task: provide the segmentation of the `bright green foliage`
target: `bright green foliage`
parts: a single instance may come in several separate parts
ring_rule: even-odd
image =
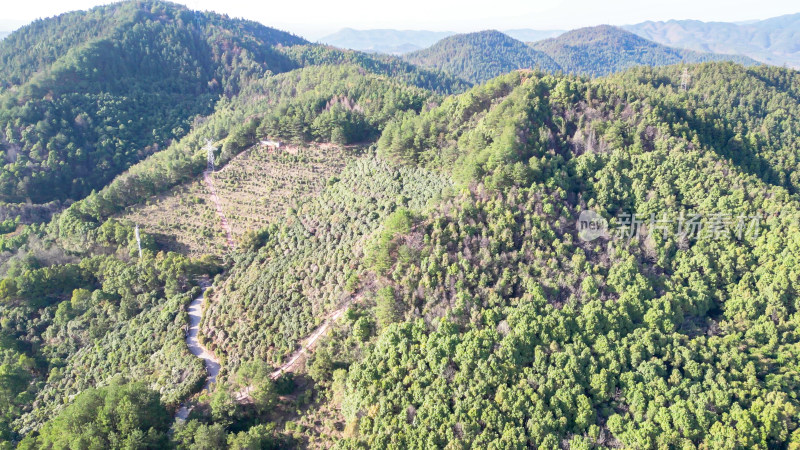
[[[282,76],[280,81],[295,83],[304,90],[279,103],[265,114],[257,131],[258,135],[296,142],[314,141],[341,144],[375,141],[387,120],[402,111],[420,111],[426,102],[433,99],[428,91],[412,88],[398,82],[379,76],[362,76],[354,66],[326,67],[308,68]],[[277,84],[273,82],[264,87],[268,89]],[[282,87],[273,92],[283,92]]]
[[[227,441],[228,448],[232,450],[267,450],[275,448],[281,448],[281,444],[280,440],[276,438],[273,424],[261,424],[251,427],[246,431],[242,431],[238,433],[229,435]]]
[[[276,434],[274,424],[261,424],[253,426],[244,431],[226,433],[225,429],[219,424],[203,424],[194,419],[185,423],[176,424],[175,431],[172,441],[174,448],[181,450],[210,450],[227,448],[233,450],[266,450],[284,448],[287,443]]]
[[[173,437],[173,442],[176,448],[180,450],[208,450],[224,448],[227,441],[227,438],[224,426],[219,423],[208,425],[195,420],[191,420],[181,424],[176,424],[175,433]]]
[[[275,405],[277,401],[277,394],[275,384],[270,378],[271,366],[263,362],[251,361],[241,366],[236,375],[236,382],[239,387],[246,389],[249,394],[258,413],[263,414],[269,412]]]
[[[375,314],[379,324],[381,327],[385,327],[397,320],[400,315],[400,311],[398,311],[398,305],[396,304],[395,291],[391,286],[386,286],[377,291],[376,304],[376,309]]]
[[[468,82],[439,71],[425,69],[408,63],[398,58],[384,55],[375,55],[357,51],[337,49],[328,46],[314,45],[297,45],[289,47],[285,47],[281,50],[291,59],[301,66],[338,65],[354,65],[374,74],[383,75],[408,85],[415,86],[442,94],[449,94],[462,92],[470,86]]]
[[[148,389],[143,384],[123,384],[115,382],[109,386],[96,389],[89,389],[77,396],[73,402],[43,428],[35,438],[28,437],[20,444],[20,448],[88,448],[122,449],[133,448],[164,448],[168,441],[167,432],[172,421],[170,416],[161,402],[158,393]]]
[[[398,242],[395,241],[395,237],[400,234],[406,234],[411,230],[412,220],[411,213],[406,209],[402,208],[389,215],[383,225],[381,232],[375,241],[368,257],[375,271],[379,273],[383,273],[390,268],[398,250]]]
[[[586,81],[540,76],[525,80],[494,102],[469,127],[441,121],[443,131],[458,140],[457,171],[466,162],[473,165],[461,196],[414,222],[413,231],[397,242],[423,232],[422,246],[405,261],[397,259],[371,289],[378,295],[390,286],[407,320],[387,327],[349,369],[343,408],[350,427],[359,431],[341,447],[553,447],[570,438],[577,445],[618,445],[635,448],[707,446],[780,447],[798,440],[798,403],[794,394],[800,385],[797,285],[800,256],[800,202],[787,160],[796,165],[791,122],[781,122],[784,132],[769,132],[774,117],[797,118],[800,113],[790,98],[799,87],[797,75],[786,70],[717,64],[692,67],[695,84],[687,94],[678,90],[681,68],[639,69],[608,80]],[[593,208],[615,223],[621,212],[718,215],[763,214],[758,236],[729,233],[688,238],[644,228],[637,239],[580,241],[574,227],[580,210]],[[497,175],[521,157],[535,173],[525,182],[496,183]],[[482,89],[445,102],[441,108],[452,112],[461,101],[481,107]],[[420,145],[412,160],[435,162],[441,148]],[[736,96],[764,106],[760,114],[745,114]],[[411,121],[455,116],[434,110]],[[507,134],[498,123],[513,127],[511,144],[498,145]],[[753,145],[736,147],[736,133]],[[701,128],[698,117],[716,117]]]

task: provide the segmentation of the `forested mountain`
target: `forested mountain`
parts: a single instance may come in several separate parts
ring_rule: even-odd
[[[185,101],[207,101],[166,145],[126,163],[131,166],[43,223],[26,224],[10,207],[0,225],[0,448],[632,448],[793,448],[800,445],[800,305],[797,288],[800,284],[800,74],[785,68],[717,62],[622,69],[632,61],[653,65],[675,54],[612,29],[584,30],[553,43],[552,71],[503,69],[506,73],[477,85],[393,58],[305,43],[270,29],[162,3],[127,2],[38,23],[50,51],[24,53],[6,47],[6,111],[30,111],[71,97],[122,96],[126,76],[142,92],[177,89]],[[544,55],[495,31],[454,38],[439,50],[458,56],[457,43],[480,48],[467,72],[476,79],[500,68],[483,42],[492,42],[503,65]],[[160,48],[159,58],[181,57],[159,81],[122,64],[126,52],[92,53],[88,50],[142,41],[144,54]],[[197,340],[220,362],[216,381],[204,390],[208,371],[187,347],[188,308],[206,286]],[[563,63],[577,72],[588,69],[582,45],[592,45],[618,73],[593,77],[556,73]],[[52,25],[74,19],[63,48]],[[159,40],[186,32],[198,50],[180,53],[184,40]],[[45,122],[56,135],[75,128],[69,123]],[[105,22],[145,17],[126,29]],[[150,43],[146,28],[163,30]],[[215,170],[206,172],[210,148]],[[208,75],[220,86],[201,85]]]
[[[745,57],[703,53],[668,47],[647,40],[617,27],[604,25],[570,31],[559,36],[530,44],[533,48],[550,56],[566,73],[585,74],[594,76],[614,73],[636,66],[658,66],[670,64],[728,60],[746,64],[752,64],[756,62]]]
[[[671,48],[647,40],[616,27],[608,26],[600,26],[570,31],[553,38],[531,43],[527,45],[497,31],[489,31],[455,36],[444,39],[430,48],[403,56],[408,61],[421,66],[435,68],[473,82],[482,82],[513,70],[537,68],[546,71],[595,76],[609,74],[640,65],[658,66],[686,62],[696,62],[726,60],[747,64],[756,63],[747,57],[711,54]]]
[[[314,45],[298,45],[281,49],[286,55],[300,66],[342,64],[358,66],[371,73],[388,76],[409,84],[436,92],[445,94],[463,92],[471,85],[464,80],[437,70],[426,69],[413,65],[398,58],[385,55],[374,55],[359,51],[343,50],[328,46]]]
[[[129,1],[37,21],[16,31],[0,43],[0,103],[0,145],[5,155],[5,163],[0,170],[0,200],[9,202],[77,199],[102,186],[133,163],[154,152],[188,131],[195,116],[208,114],[219,97],[234,94],[248,78],[264,75],[265,71],[280,72],[293,68],[294,64],[272,46],[305,43],[301,38],[243,20],[233,20],[211,13],[197,13],[178,5],[154,1]]]
[[[510,74],[445,102],[438,108],[386,128],[377,148],[379,155],[417,165],[454,168],[453,177],[472,186],[420,215],[413,213],[386,223],[355,289],[356,298],[365,298],[337,339],[353,334],[346,345],[337,340],[318,352],[310,368],[348,366],[338,385],[336,371],[318,374],[320,384],[332,376],[350,432],[345,446],[443,447],[456,442],[479,447],[556,447],[566,439],[573,448],[600,446],[639,448],[691,446],[774,447],[798,442],[796,356],[798,348],[796,290],[800,206],[796,192],[796,133],[798,73],[769,67],[749,69],[730,64],[689,66],[693,81],[685,92],[681,87],[681,67],[635,69],[610,78],[588,81],[530,73]],[[610,220],[610,232],[596,241],[582,240],[575,232],[580,211],[589,209]],[[680,217],[731,218],[732,224],[695,234],[680,230]],[[357,351],[363,314],[375,328],[376,341]],[[736,217],[759,217],[758,233],[735,233]],[[649,224],[653,213],[662,223],[631,231],[624,215],[636,214]]]
[[[628,30],[650,40],[667,45],[704,52],[745,55],[763,63],[778,65],[787,65],[796,69],[800,67],[800,17],[798,13],[745,23],[704,22],[695,20],[672,20],[664,22],[656,22],[650,21],[624,27]]]
[[[620,27],[651,41],[671,47],[705,53],[745,56],[760,62],[775,65],[787,65],[794,68],[800,67],[800,51],[798,35],[800,31],[800,13],[743,23],[707,22],[688,20],[650,21]],[[406,53],[433,45],[436,41],[455,34],[450,32],[395,30],[362,30],[344,29],[319,40],[342,48],[398,54]],[[509,29],[501,32],[520,41],[529,43],[560,36],[565,30]]]
[[[441,40],[429,48],[402,56],[407,61],[420,66],[438,69],[472,82],[482,82],[508,72],[522,68],[554,71],[559,69],[558,65],[548,56],[498,31],[491,30],[474,33],[456,35]]]

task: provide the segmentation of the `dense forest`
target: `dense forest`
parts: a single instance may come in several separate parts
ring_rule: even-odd
[[[754,60],[742,56],[704,53],[674,48],[652,42],[620,28],[605,25],[569,31],[553,38],[527,44],[497,31],[487,31],[457,35],[445,38],[428,48],[407,54],[403,58],[422,67],[434,68],[473,82],[483,82],[516,69],[538,69],[546,71],[591,76],[607,75],[640,65],[659,66],[680,63],[694,63],[710,61],[732,61],[747,65],[757,64]]]
[[[559,50],[537,68],[516,70],[518,45],[491,31],[481,35],[498,41],[485,49],[511,65],[470,65],[470,76],[419,68],[401,59],[322,47],[262,26],[163,2],[125,2],[35,22],[0,42],[7,156],[5,200],[58,201],[40,206],[3,205],[0,223],[0,448],[142,448],[210,449],[308,448],[795,448],[800,446],[800,306],[797,288],[800,283],[800,75],[791,69],[720,61],[659,66],[687,59],[610,29],[582,30],[542,45]],[[198,341],[217,358],[222,369],[206,391],[207,368],[188,348],[189,305],[204,296]],[[53,157],[58,166],[36,169],[34,155],[70,149],[70,142],[92,158]],[[83,176],[88,161],[107,171],[93,179]],[[153,135],[146,121],[182,128]],[[222,222],[234,228],[235,245],[226,245]],[[586,234],[586,215],[604,225]],[[43,44],[27,53],[10,42]],[[525,65],[541,54],[527,46]],[[206,171],[209,147],[217,171]],[[184,103],[160,95],[173,91]]]
[[[267,71],[280,72],[296,66],[271,46],[305,43],[301,38],[241,20],[232,20],[210,13],[199,13],[163,3],[142,1],[121,3],[34,22],[0,42],[0,90],[0,127],[3,131],[0,143],[6,157],[0,173],[0,200],[11,202],[78,199],[101,187],[132,164],[157,151],[189,131],[195,116],[209,114],[220,95],[233,95],[248,78],[262,76]]]
[[[559,70],[558,64],[549,56],[517,40],[497,31],[490,30],[481,32],[455,35],[442,39],[431,47],[404,55],[404,59],[416,65],[435,68],[473,82],[482,82],[516,69],[540,69],[550,71]]]

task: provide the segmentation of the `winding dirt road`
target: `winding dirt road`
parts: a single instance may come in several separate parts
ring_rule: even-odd
[[[186,343],[191,353],[199,358],[203,359],[207,374],[206,382],[202,390],[210,391],[211,384],[215,382],[221,366],[215,355],[202,345],[197,338],[205,300],[205,293],[209,286],[203,286],[203,293],[191,302],[188,309],[189,321],[189,325],[186,336]],[[184,402],[181,406],[176,415],[177,419],[186,420],[190,411],[188,404]]]
[[[210,391],[211,385],[215,382],[221,367],[216,357],[198,341],[197,336],[202,315],[204,309],[205,293],[210,285],[203,285],[203,290],[200,296],[191,302],[188,309],[189,325],[186,336],[186,343],[191,353],[199,358],[203,359],[207,375],[203,390]],[[231,229],[218,198],[211,171],[207,170],[203,172],[203,179],[215,208],[216,213],[220,220],[221,227],[225,233],[227,244],[230,250],[235,250],[235,245]],[[189,402],[184,402],[176,413],[177,418],[185,421],[191,409]]]
[[[328,315],[323,323],[306,338],[299,349],[295,351],[285,363],[270,375],[273,380],[277,379],[282,374],[288,372],[292,372],[297,368],[295,367],[302,357],[310,352],[318,339],[323,336],[332,324],[342,316],[347,307],[345,306],[334,311]]]

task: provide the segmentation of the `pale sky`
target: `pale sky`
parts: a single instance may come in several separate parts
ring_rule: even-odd
[[[312,40],[346,27],[361,29],[386,28],[465,32],[487,29],[508,29],[521,28],[544,29],[570,29],[601,24],[624,25],[650,20],[688,19],[731,22],[753,20],[800,12],[797,0],[724,0],[720,1],[676,0],[448,0],[441,1],[423,0],[384,1],[380,0],[270,0],[259,3],[245,0],[180,0],[176,2],[198,10],[209,10],[258,21],[265,25],[293,32]],[[5,0],[0,15],[0,31],[14,29],[37,18],[48,17],[69,11],[110,3],[102,0],[31,0],[23,1]]]

